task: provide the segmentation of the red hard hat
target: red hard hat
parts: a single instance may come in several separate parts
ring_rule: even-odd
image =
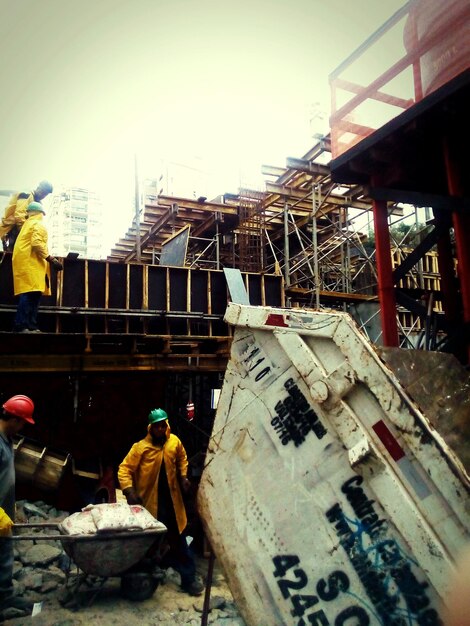
[[[34,404],[32,400],[28,397],[24,395],[15,395],[6,401],[3,405],[3,409],[9,413],[24,420],[29,423],[33,424],[35,423],[32,417],[34,409]]]

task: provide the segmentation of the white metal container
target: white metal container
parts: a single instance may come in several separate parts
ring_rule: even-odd
[[[199,507],[209,540],[226,574],[239,609],[249,626],[311,625],[362,626],[373,623],[400,626],[441,624],[441,609],[454,560],[469,538],[470,481],[460,461],[407,394],[347,314],[247,306],[230,304],[224,318],[235,327],[231,358],[227,368],[199,492]]]

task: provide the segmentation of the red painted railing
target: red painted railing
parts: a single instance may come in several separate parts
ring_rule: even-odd
[[[389,121],[470,67],[470,2],[466,0],[410,0],[352,54],[330,75],[331,103],[332,114],[330,119],[332,155],[335,159]]]

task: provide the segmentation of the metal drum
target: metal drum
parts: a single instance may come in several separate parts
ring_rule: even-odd
[[[51,449],[43,446],[40,443],[21,437],[14,442],[16,480],[20,483],[28,484],[45,491],[52,491],[57,489],[64,474],[65,469],[71,458],[69,454],[65,452]]]

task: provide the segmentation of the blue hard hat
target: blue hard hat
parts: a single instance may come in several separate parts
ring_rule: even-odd
[[[40,190],[46,193],[46,195],[53,192],[53,185],[47,180],[43,180],[37,185],[37,190]]]

